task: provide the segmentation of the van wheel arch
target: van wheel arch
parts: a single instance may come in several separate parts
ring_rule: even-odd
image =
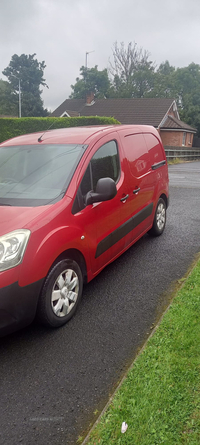
[[[163,199],[166,205],[166,210],[168,208],[169,204],[169,200],[165,194],[163,194],[159,197]]]
[[[161,196],[158,200],[156,207],[153,223],[152,227],[148,232],[149,235],[152,236],[160,236],[163,232],[165,228],[166,222],[166,214],[167,204],[167,200],[162,198]]]
[[[69,249],[63,252],[56,258],[49,271],[59,262],[67,259],[73,260],[77,263],[81,270],[83,278],[83,283],[86,284],[87,282],[87,269],[85,259],[83,255],[79,250],[75,249]]]

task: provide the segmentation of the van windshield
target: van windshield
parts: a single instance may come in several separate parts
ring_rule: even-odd
[[[86,146],[74,144],[51,144],[47,145],[33,145],[11,146],[0,146],[0,205],[25,206],[35,206],[48,204],[56,202],[63,197],[78,163],[86,148]]]

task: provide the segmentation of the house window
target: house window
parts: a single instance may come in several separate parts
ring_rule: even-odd
[[[186,140],[186,132],[183,132],[182,146],[185,146]]]

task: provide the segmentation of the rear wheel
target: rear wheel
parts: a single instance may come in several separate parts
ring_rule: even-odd
[[[160,236],[163,232],[165,228],[166,220],[166,205],[165,201],[161,198],[160,198],[157,205],[155,214],[154,219],[153,225],[149,232],[150,235],[153,236]]]
[[[45,282],[39,299],[37,311],[37,319],[44,325],[52,327],[59,327],[63,325],[74,315],[81,298],[83,285],[83,277],[79,265],[73,260],[68,259],[58,262],[50,271]]]

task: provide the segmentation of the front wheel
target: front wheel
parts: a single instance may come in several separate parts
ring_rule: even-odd
[[[38,302],[37,315],[38,320],[44,325],[56,328],[64,325],[74,314],[81,299],[83,284],[83,277],[79,265],[73,260],[67,259],[59,262],[50,270],[45,282]]]
[[[165,201],[161,198],[160,198],[157,205],[155,214],[154,219],[153,225],[149,232],[149,235],[154,236],[160,236],[163,232],[165,227],[166,221],[166,205]]]

